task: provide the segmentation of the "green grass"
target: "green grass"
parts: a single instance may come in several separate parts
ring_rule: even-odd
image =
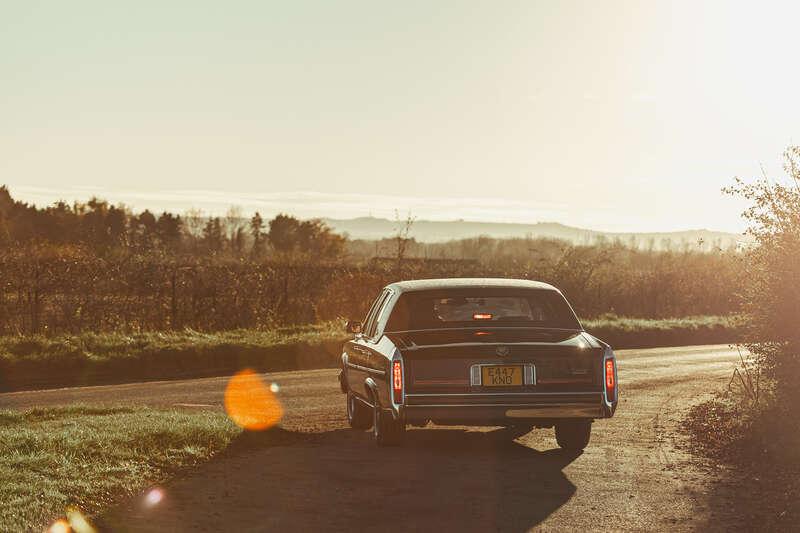
[[[679,318],[651,319],[620,317],[609,315],[582,321],[584,328],[589,332],[608,343],[616,349],[709,344],[720,344],[737,342],[741,336],[741,327],[736,316],[700,316]]]
[[[723,327],[730,328],[735,327],[736,316],[694,316],[678,318],[651,319],[647,318],[621,317],[612,314],[608,314],[597,318],[584,320],[581,322],[586,330],[611,328],[623,331],[640,331],[652,329],[668,330],[679,329],[697,329]]]
[[[68,506],[75,506],[87,515],[93,515],[119,498],[135,494],[153,484],[161,482],[182,468],[204,461],[227,446],[240,431],[222,413],[209,411],[182,412],[141,408],[103,408],[73,406],[68,408],[36,409],[23,412],[0,410],[0,531],[41,530],[55,520],[64,516]]]
[[[0,358],[22,360],[87,359],[96,361],[136,357],[143,353],[156,352],[166,353],[193,350],[203,351],[231,345],[246,349],[276,347],[301,343],[318,344],[346,339],[343,324],[338,322],[326,322],[320,324],[281,328],[270,330],[236,330],[206,333],[191,330],[133,333],[101,333],[85,332],[73,335],[44,336],[40,335],[0,337]]]
[[[270,330],[240,330],[206,333],[189,330],[170,332],[126,333],[84,333],[73,335],[43,336],[14,336],[0,337],[0,390],[12,390],[134,381],[224,375],[249,367],[261,371],[273,371],[333,367],[339,364],[342,343],[348,338],[340,322],[333,321],[320,324]],[[668,319],[645,319],[608,316],[583,321],[585,328],[617,349],[735,342],[739,336],[735,319],[730,317],[708,316]]]

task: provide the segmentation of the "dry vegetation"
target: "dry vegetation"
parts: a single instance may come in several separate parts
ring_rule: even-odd
[[[797,326],[800,315],[800,148],[791,148],[786,155],[786,170],[790,179],[785,182],[774,182],[765,178],[750,184],[738,180],[730,192],[741,196],[752,203],[744,215],[750,223],[749,231],[757,244],[746,253],[745,270],[747,282],[742,295],[742,308],[745,320],[744,345],[749,353],[732,377],[726,393],[695,407],[687,418],[685,426],[695,447],[712,459],[731,466],[731,477],[719,488],[719,494],[727,495],[742,517],[744,529],[784,530],[797,527],[800,517],[800,424],[798,414],[800,403],[800,330]]]
[[[391,258],[363,255],[355,244],[335,234],[318,221],[300,221],[281,214],[266,224],[257,213],[249,222],[236,216],[207,218],[194,214],[182,217],[165,212],[157,217],[148,211],[137,214],[95,199],[85,204],[58,204],[42,209],[14,201],[4,187],[0,192],[0,334],[24,335],[93,332],[130,332],[179,330],[220,331],[242,328],[261,329],[362,316],[371,299],[384,284],[400,279],[444,277],[506,277],[544,280],[561,288],[584,319],[611,313],[648,319],[736,313],[742,272],[739,252],[732,250],[699,251],[688,245],[673,251],[640,250],[615,243],[576,246],[553,240],[476,238],[437,245],[437,257],[419,257],[420,247],[402,230],[391,242],[395,249]]]

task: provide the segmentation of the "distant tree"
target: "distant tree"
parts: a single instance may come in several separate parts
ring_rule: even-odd
[[[256,212],[250,220],[250,232],[252,239],[252,247],[251,251],[252,255],[258,257],[263,253],[265,235],[264,230],[264,222],[259,212]]]
[[[279,252],[291,252],[297,244],[297,234],[300,223],[296,218],[283,214],[279,214],[269,222],[269,230],[267,238],[272,248]]]
[[[203,243],[207,250],[217,253],[222,251],[224,247],[225,237],[222,227],[222,223],[219,217],[210,218],[203,229]]]
[[[6,218],[1,212],[0,215],[0,248],[6,248],[11,242],[11,236]]]
[[[171,214],[165,211],[159,217],[155,226],[155,232],[160,242],[164,248],[175,250],[180,246],[182,235],[183,224],[180,216]]]
[[[396,225],[395,232],[397,268],[401,268],[408,246],[414,240],[410,237],[410,233],[415,220],[409,212],[405,219],[401,220],[399,216],[399,212],[395,211],[395,219]]]
[[[193,237],[200,237],[207,221],[207,218],[201,209],[191,208],[186,211],[183,216],[184,226],[188,234]]]
[[[345,239],[339,235],[333,233],[325,223],[317,219],[302,221],[288,215],[280,214],[269,222],[269,232],[267,237],[273,249],[280,253],[287,253],[294,252],[305,255],[309,255],[318,259],[330,259],[338,257],[343,253]]]
[[[152,249],[156,243],[157,238],[156,233],[156,218],[149,210],[145,210],[137,216],[130,218],[131,236],[131,244],[136,248],[144,250]]]
[[[244,250],[245,234],[245,230],[247,222],[243,215],[242,208],[238,206],[231,206],[226,213],[224,221],[224,232],[231,245],[231,249],[235,255],[240,256]]]
[[[316,258],[325,259],[330,259],[338,257],[342,252],[344,248],[344,238],[332,232],[330,228],[323,222],[316,219],[301,222],[297,229],[297,248],[303,253],[308,254]]]
[[[126,236],[127,232],[127,215],[123,209],[115,206],[110,206],[107,212],[105,224],[107,235],[107,243],[109,247],[115,247],[124,246],[127,242]]]

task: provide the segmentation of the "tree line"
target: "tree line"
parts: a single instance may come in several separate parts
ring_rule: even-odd
[[[166,211],[157,215],[148,210],[136,214],[123,205],[114,205],[97,198],[91,198],[88,202],[68,204],[63,201],[41,208],[13,199],[7,187],[1,186],[0,191],[0,249],[34,244],[59,245],[80,245],[95,255],[104,256],[118,252],[137,253],[228,255],[235,257],[262,257],[267,255],[302,254],[324,259],[334,259],[343,254],[345,239],[334,233],[319,220],[301,220],[282,214],[266,222],[257,211],[249,220],[241,218],[234,208],[226,217],[212,216],[206,217],[196,211],[191,211],[183,217]]]
[[[0,334],[100,331],[130,331],[190,328],[209,331],[239,328],[266,328],[346,317],[360,318],[381,286],[400,279],[446,277],[507,277],[542,280],[561,288],[583,318],[608,314],[653,318],[737,313],[743,282],[742,254],[734,250],[696,251],[651,251],[614,243],[580,246],[548,239],[493,239],[482,237],[437,244],[433,247],[414,241],[405,229],[392,239],[371,244],[338,236],[321,222],[279,215],[266,222],[258,213],[248,219],[233,211],[224,217],[206,217],[190,212],[184,215],[140,213],[96,199],[70,206],[60,203],[41,209],[13,200],[6,188],[0,188]]]

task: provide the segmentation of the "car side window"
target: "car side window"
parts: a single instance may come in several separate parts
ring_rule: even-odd
[[[382,303],[385,296],[386,291],[384,289],[378,296],[373,303],[366,317],[362,326],[362,331],[365,337],[370,337],[369,333],[371,326],[374,321],[375,316]]]
[[[377,329],[381,319],[383,316],[388,306],[388,303],[391,298],[391,291],[387,290],[384,297],[377,310],[371,325],[371,329],[368,335],[369,338],[374,338],[377,332]]]
[[[374,338],[381,313],[390,295],[389,291],[384,291],[381,296],[372,314],[368,323],[365,328],[365,338]]]

